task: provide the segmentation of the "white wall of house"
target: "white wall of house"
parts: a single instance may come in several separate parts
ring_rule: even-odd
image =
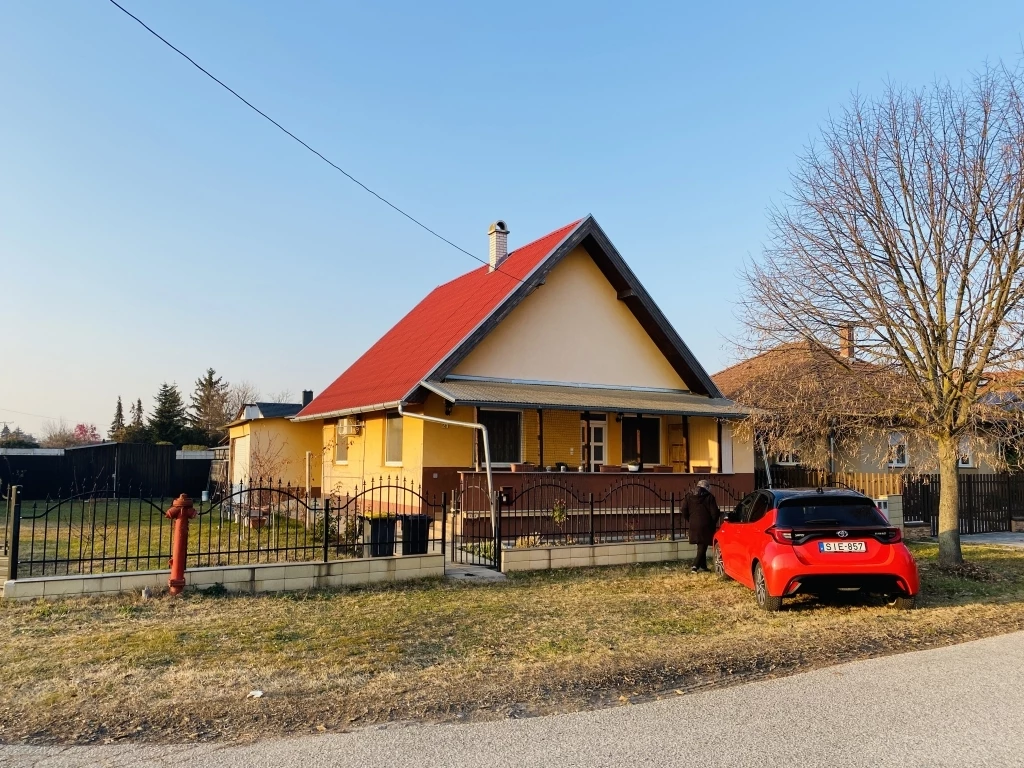
[[[686,385],[667,360],[585,250],[579,247],[560,262],[542,285],[516,307],[467,357],[453,373],[507,379],[677,389],[687,389]]]

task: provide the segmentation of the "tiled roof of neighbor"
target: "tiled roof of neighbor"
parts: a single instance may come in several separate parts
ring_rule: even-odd
[[[436,288],[299,413],[300,418],[328,416],[351,409],[367,409],[394,404],[406,397],[475,328],[488,317],[534,268],[539,265],[580,222],[576,221],[511,252],[494,273],[485,265]]]
[[[293,416],[300,412],[303,409],[301,403],[271,403],[259,402],[254,404],[258,407],[263,418],[285,418]]]

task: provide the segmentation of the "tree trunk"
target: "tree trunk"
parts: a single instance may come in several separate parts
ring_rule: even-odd
[[[959,495],[957,442],[951,438],[942,438],[937,441],[940,481],[940,493],[938,517],[939,567],[949,567],[961,564],[963,560],[960,541],[959,524]]]

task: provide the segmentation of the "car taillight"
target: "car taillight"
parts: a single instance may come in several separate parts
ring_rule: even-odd
[[[789,529],[777,528],[773,526],[765,531],[770,534],[775,541],[781,544],[793,544],[794,536],[794,532]]]
[[[893,527],[875,533],[876,538],[883,543],[894,544],[902,541],[902,533],[899,527]]]

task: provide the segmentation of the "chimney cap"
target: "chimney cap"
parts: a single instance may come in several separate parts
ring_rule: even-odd
[[[488,234],[499,233],[503,233],[507,234],[509,231],[505,222],[501,220],[498,220],[491,224],[488,231]]]

